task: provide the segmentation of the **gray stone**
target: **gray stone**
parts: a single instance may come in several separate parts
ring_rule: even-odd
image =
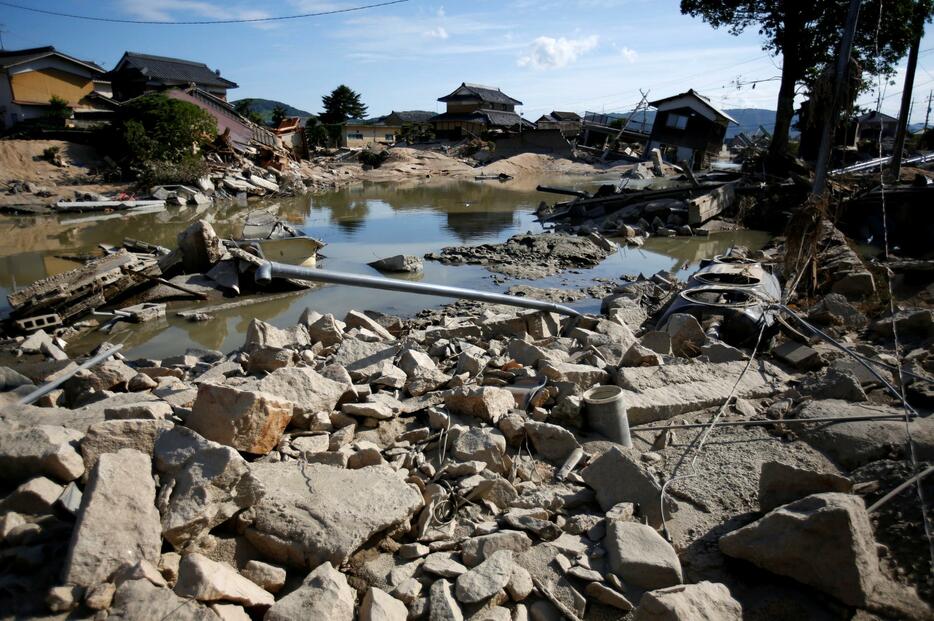
[[[401,273],[416,273],[422,271],[423,267],[422,260],[416,256],[406,255],[396,255],[381,259],[369,263],[367,264],[382,272]]]
[[[523,532],[517,531],[503,530],[498,532],[469,539],[462,544],[462,556],[465,564],[471,567],[476,566],[492,556],[496,551],[506,550],[519,554],[529,549],[532,544],[531,539]]]
[[[208,271],[212,265],[221,259],[225,252],[223,244],[210,223],[202,219],[191,224],[177,235],[177,245],[182,257],[186,273],[203,273]]]
[[[102,453],[112,453],[124,448],[131,448],[147,455],[152,455],[156,437],[160,432],[170,429],[174,426],[171,422],[160,420],[129,419],[125,420],[111,420],[91,425],[80,443],[80,448],[85,466],[85,472],[90,473]]]
[[[672,355],[672,346],[671,337],[667,332],[657,331],[650,331],[639,337],[639,343],[644,347],[661,355]]]
[[[847,401],[861,402],[869,400],[867,396],[855,374],[846,370],[834,367],[829,367],[815,375],[806,376],[801,382],[798,389],[801,394],[810,396],[816,399],[839,399]]]
[[[248,607],[260,606],[265,607],[272,606],[275,600],[273,595],[250,580],[242,576],[230,565],[212,560],[198,553],[185,555],[181,560],[178,577],[174,590],[177,595],[205,602],[226,601],[236,602]]]
[[[522,601],[529,597],[534,589],[534,584],[530,573],[522,566],[514,562],[511,576],[508,581],[505,588],[510,598],[514,601]]]
[[[484,602],[506,587],[513,572],[513,554],[511,550],[501,549],[491,554],[480,564],[457,578],[455,594],[458,601],[469,604]]]
[[[252,472],[267,491],[265,497],[253,507],[253,520],[245,532],[248,539],[264,555],[278,562],[300,567],[314,567],[326,561],[340,564],[362,544],[375,534],[407,521],[423,504],[422,496],[387,467],[381,466],[350,470],[315,464],[303,465],[297,462],[252,463]]]
[[[53,506],[64,491],[64,486],[57,483],[46,477],[37,477],[22,484],[0,501],[0,514],[11,512],[22,514],[42,515],[52,513]]]
[[[581,447],[572,433],[561,426],[533,421],[528,421],[525,425],[525,430],[536,450],[542,457],[551,462],[561,464],[576,449]]]
[[[774,510],[756,522],[720,537],[719,544],[721,551],[729,556],[746,560],[766,570],[814,587],[835,597],[847,605],[861,607],[868,603],[870,595],[882,578],[871,524],[862,499],[857,496],[839,493],[825,493],[812,495]]]
[[[286,329],[278,328],[270,324],[254,318],[247,327],[243,350],[250,354],[260,349],[269,347],[281,349],[301,349],[311,345],[311,340],[307,329],[301,323]]]
[[[760,511],[766,512],[813,494],[828,492],[849,493],[852,489],[852,482],[847,478],[831,472],[818,472],[775,461],[762,463],[759,480],[759,503]]]
[[[576,389],[577,393],[582,393],[596,384],[607,383],[608,375],[606,371],[594,366],[561,362],[551,362],[544,365],[541,369],[541,373],[553,381],[564,381],[572,383]]]
[[[344,575],[336,569],[328,562],[324,562],[315,568],[302,582],[301,586],[278,601],[265,615],[264,621],[293,621],[297,619],[318,619],[332,621],[353,621],[355,596]]]
[[[721,363],[745,361],[749,358],[741,350],[721,342],[715,342],[704,345],[701,349],[701,356],[705,357],[710,363]]]
[[[295,367],[280,369],[266,376],[256,384],[256,388],[261,391],[291,402],[293,407],[292,425],[302,428],[308,428],[309,422],[315,414],[332,412],[349,385],[326,378],[309,367]]]
[[[690,314],[680,313],[670,315],[666,324],[666,332],[671,336],[672,350],[675,355],[692,357],[700,354],[701,348],[707,341],[706,335],[696,318]]]
[[[652,590],[682,583],[682,571],[680,562],[674,548],[660,536],[654,528],[640,523],[611,519],[607,523],[607,534],[604,540],[609,567],[626,585],[633,585],[646,590]]]
[[[144,560],[154,563],[158,561],[162,541],[159,514],[155,506],[155,483],[151,475],[152,465],[149,456],[131,449],[123,449],[117,452],[102,454],[88,480],[64,565],[63,578],[66,583],[89,587],[105,581],[113,571],[124,563]]]
[[[586,483],[595,491],[599,504],[604,511],[608,511],[617,504],[629,502],[638,504],[640,511],[653,526],[660,527],[662,523],[660,504],[661,486],[650,471],[645,468],[636,457],[633,450],[615,446],[608,450],[581,471],[581,475]],[[666,512],[671,513],[678,510],[677,504],[669,496],[666,500]]]
[[[393,361],[401,349],[398,344],[388,344],[380,342],[368,342],[352,338],[345,338],[340,345],[338,350],[330,360],[331,363],[339,364],[345,367],[355,381],[361,381],[366,380],[380,369],[383,363]]]
[[[209,609],[196,601],[185,599],[178,596],[170,589],[157,587],[147,580],[126,580],[117,587],[107,619],[121,621],[139,621],[145,619],[171,619],[175,621],[217,621],[217,616]]]
[[[634,621],[679,621],[698,620],[721,621],[741,621],[744,617],[741,605],[733,598],[725,585],[703,581],[696,584],[678,585],[646,593],[641,599],[634,615]]]
[[[485,386],[471,388],[463,387],[450,390],[444,393],[445,405],[449,411],[455,414],[474,417],[486,422],[493,424],[515,407],[515,400],[511,392],[502,388]]]
[[[280,567],[256,560],[250,560],[245,565],[240,573],[244,576],[270,593],[276,593],[280,591],[284,585],[287,577],[286,570]]]
[[[359,621],[406,621],[409,612],[404,603],[378,588],[371,586],[366,592],[361,602],[359,616]]]
[[[483,461],[491,471],[500,474],[505,474],[509,462],[505,452],[506,448],[505,437],[497,431],[489,428],[472,427],[467,429],[459,428],[454,429],[450,436],[449,450],[456,459],[463,461]]]
[[[289,367],[293,365],[295,354],[292,350],[284,348],[264,346],[253,350],[248,359],[246,365],[247,372],[251,374],[260,374],[271,373],[279,369]]]
[[[456,554],[451,552],[437,552],[428,555],[425,560],[422,566],[423,572],[447,578],[455,578],[468,571],[466,567],[455,559]]]
[[[620,366],[627,367],[651,367],[663,365],[663,360],[660,354],[638,343],[634,343],[623,355],[620,361]]]
[[[78,431],[55,425],[41,425],[28,426],[0,421],[0,479],[12,482],[22,481],[37,475],[47,475],[64,482],[75,480],[84,473],[84,462],[76,448],[84,434]]]
[[[772,355],[795,368],[799,370],[811,370],[819,368],[824,365],[824,360],[818,351],[806,345],[801,344],[795,341],[788,340],[775,347],[771,350]]]
[[[242,390],[232,387],[205,383],[198,386],[198,393],[190,414],[186,420],[186,425],[207,439],[253,454],[266,454],[276,446],[292,417],[292,403],[270,393]]]
[[[350,310],[345,317],[344,321],[348,328],[356,328],[366,330],[374,334],[380,339],[387,341],[393,341],[396,339],[384,327],[363,313],[354,310]]]
[[[444,579],[439,579],[433,583],[430,590],[429,603],[429,621],[463,621],[464,617],[459,606],[451,593],[450,583]]]
[[[621,610],[627,612],[633,608],[632,603],[621,593],[597,581],[593,581],[586,586],[585,592],[588,596],[601,603]],[[689,617],[684,620],[695,618],[698,617]]]
[[[344,338],[343,329],[343,323],[336,320],[332,314],[326,314],[315,321],[308,326],[308,332],[312,342],[320,342],[325,348],[342,342]]]
[[[173,415],[173,409],[168,403],[161,401],[151,401],[139,403],[106,408],[104,414],[106,420],[123,420],[132,419],[165,420]]]

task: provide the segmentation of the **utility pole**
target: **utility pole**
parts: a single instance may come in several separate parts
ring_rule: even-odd
[[[893,151],[889,169],[890,176],[897,180],[900,175],[900,170],[905,142],[912,98],[912,90],[918,61],[920,42],[923,35],[925,14],[922,8],[923,3],[918,2],[916,6],[914,15],[912,19],[912,25],[915,30],[908,58],[905,81],[902,93],[901,105],[897,122]]]
[[[925,132],[928,128],[932,102],[932,95],[934,95],[934,91],[929,91],[929,96],[924,125]]]
[[[843,94],[843,88],[848,76],[849,60],[859,14],[861,0],[850,0],[844,33],[841,39],[836,68],[834,90],[832,96],[830,109],[824,124],[819,148],[812,194],[820,197],[824,192],[826,185],[826,178],[834,131],[838,115],[839,104]]]
[[[3,36],[4,32],[7,32],[3,29],[5,26],[5,24],[0,23],[0,51],[6,50],[5,49],[3,41]]]

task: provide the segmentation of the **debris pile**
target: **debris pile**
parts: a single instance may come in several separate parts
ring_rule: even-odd
[[[461,302],[408,319],[352,310],[343,319],[309,310],[290,329],[252,320],[242,348],[229,354],[196,350],[162,360],[115,358],[77,373],[30,406],[18,403],[36,387],[76,367],[41,337],[20,342],[24,356],[14,367],[0,369],[0,472],[6,492],[0,503],[0,564],[8,580],[0,598],[2,608],[19,616],[71,612],[126,618],[490,619],[687,618],[739,619],[750,614],[806,618],[857,609],[900,618],[929,618],[930,608],[907,584],[931,598],[930,577],[905,549],[881,553],[874,534],[880,527],[916,531],[909,494],[897,499],[899,510],[878,515],[866,509],[890,489],[865,483],[871,466],[905,460],[903,414],[879,379],[852,370],[853,359],[822,343],[809,343],[816,356],[804,372],[768,348],[736,347],[717,339],[710,314],[663,313],[680,288],[670,274],[623,286],[604,300],[602,314],[573,317]],[[632,447],[598,434],[586,393],[596,387],[612,387],[628,411]],[[871,326],[842,296],[808,315],[843,339],[870,333]],[[914,382],[930,382],[931,311],[926,318],[903,320]],[[722,442],[709,443],[694,478],[683,477],[682,458],[715,410],[726,408]],[[934,459],[934,431],[924,418],[909,423],[920,459]],[[189,231],[199,260],[224,251],[203,229]],[[862,354],[885,365],[891,340],[878,329],[875,345],[864,345]],[[547,235],[553,241],[600,252],[592,239]],[[503,246],[533,249],[541,240],[519,236]],[[826,417],[865,416],[865,422],[827,423]],[[859,389],[841,395],[837,376]]]

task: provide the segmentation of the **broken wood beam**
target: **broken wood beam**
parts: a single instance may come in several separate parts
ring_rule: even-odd
[[[688,201],[688,224],[694,226],[703,224],[732,206],[735,199],[735,192],[736,182],[729,182],[712,191]]]

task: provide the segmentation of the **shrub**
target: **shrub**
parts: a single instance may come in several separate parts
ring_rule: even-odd
[[[358,158],[361,163],[366,166],[370,166],[373,168],[378,168],[389,158],[389,152],[385,150],[376,152],[367,149],[360,152]]]
[[[162,160],[152,160],[139,163],[132,167],[131,171],[136,177],[141,186],[147,187],[158,185],[171,185],[175,184],[194,185],[197,180],[209,172],[206,162],[198,155],[189,155],[178,162],[173,162]]]
[[[49,106],[45,111],[44,116],[54,127],[64,127],[66,120],[71,118],[73,113],[67,101],[60,97],[53,95],[49,100]]]
[[[117,119],[109,130],[106,146],[125,172],[146,176],[162,177],[174,171],[184,176],[197,167],[193,163],[200,160],[199,150],[215,139],[217,134],[216,121],[212,116],[194,104],[170,98],[160,93],[143,96],[125,103],[121,108]],[[171,178],[163,182],[181,181],[181,178]]]
[[[43,159],[50,162],[54,162],[59,154],[61,150],[59,146],[51,146],[44,149],[42,153]]]

